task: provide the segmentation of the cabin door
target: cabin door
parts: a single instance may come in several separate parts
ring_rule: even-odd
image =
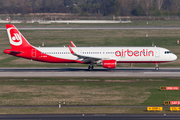
[[[79,50],[78,53],[80,55],[82,55],[82,50]]]
[[[157,49],[155,51],[155,56],[158,57],[160,56],[160,51],[161,50]]]
[[[36,56],[36,49],[32,49],[32,57],[35,58]]]

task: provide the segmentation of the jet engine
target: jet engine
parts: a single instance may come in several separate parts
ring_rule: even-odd
[[[116,60],[99,60],[101,61],[97,61],[96,65],[97,63],[97,66],[103,66],[104,68],[113,69],[111,68],[116,68]]]

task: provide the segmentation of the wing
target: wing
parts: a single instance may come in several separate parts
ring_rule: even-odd
[[[70,51],[72,55],[77,56],[78,57],[78,61],[76,62],[83,63],[94,62],[95,61],[102,60],[102,58],[91,57],[82,55],[76,54],[68,44],[68,46]]]

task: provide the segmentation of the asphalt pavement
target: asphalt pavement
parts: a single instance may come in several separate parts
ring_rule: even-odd
[[[12,119],[21,120],[27,120],[25,119],[32,120],[30,119],[35,120],[175,120],[173,119],[179,120],[180,118],[180,114],[68,114],[70,115],[64,114],[48,114],[50,115],[44,114],[32,114],[30,115],[0,115],[0,119],[7,120],[14,120]]]
[[[88,69],[83,67],[79,68],[1,68],[0,71],[0,77],[146,77],[150,78],[155,77],[180,77],[180,68],[161,68],[157,71],[156,72],[155,68],[122,68],[110,69],[100,68],[96,68],[92,71],[88,71]]]

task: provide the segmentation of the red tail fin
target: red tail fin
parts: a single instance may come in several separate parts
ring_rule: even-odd
[[[13,24],[6,24],[7,31],[9,39],[12,49],[17,49],[27,47],[31,47],[30,43],[25,39],[25,38],[18,30]]]

